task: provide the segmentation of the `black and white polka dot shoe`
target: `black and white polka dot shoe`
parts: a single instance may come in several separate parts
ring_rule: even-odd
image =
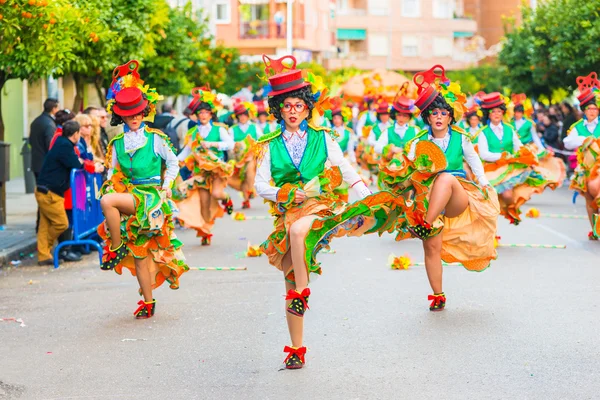
[[[285,346],[283,351],[288,353],[288,357],[284,360],[285,368],[288,369],[300,369],[304,367],[305,361],[306,347],[294,348],[296,347]]]
[[[128,252],[127,248],[123,242],[118,248],[114,250],[109,249],[108,245],[104,248],[102,260],[101,270],[112,270],[127,256]]]
[[[290,289],[287,294],[286,300],[292,300],[287,309],[288,312],[292,314],[297,316],[302,317],[307,309],[309,309],[308,302],[310,294],[310,288],[305,288],[300,294],[296,290]]]

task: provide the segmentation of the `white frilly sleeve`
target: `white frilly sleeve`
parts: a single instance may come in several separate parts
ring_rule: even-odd
[[[172,182],[176,179],[179,172],[179,161],[177,157],[171,148],[171,147],[161,136],[156,136],[154,143],[154,148],[155,154],[159,155],[166,163],[166,168],[164,180],[163,184],[163,188],[167,188],[171,187]]]
[[[277,195],[279,188],[270,184],[272,179],[270,165],[271,163],[270,150],[271,149],[267,148],[266,152],[260,160],[259,158],[257,169],[257,173],[254,186],[256,190],[258,195],[265,199],[273,202],[277,202]]]

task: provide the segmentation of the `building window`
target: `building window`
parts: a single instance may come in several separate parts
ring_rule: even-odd
[[[433,0],[433,17],[440,19],[449,19],[453,18],[454,10],[454,0]]]
[[[383,16],[387,16],[389,13],[389,1],[391,0],[369,0],[368,3],[369,14],[374,15]]]
[[[402,37],[402,55],[405,57],[417,57],[419,52],[418,45],[418,38],[414,36],[406,36],[406,35]]]
[[[231,15],[230,2],[227,0],[217,0],[215,3],[215,23],[220,24],[231,24]]]
[[[449,38],[445,37],[433,37],[433,57],[451,57],[453,50],[453,40]]]
[[[389,40],[387,35],[383,34],[369,34],[368,37],[369,54],[372,56],[387,56],[389,53]]]
[[[420,0],[402,0],[402,15],[403,17],[412,18],[416,18],[420,17],[421,13],[420,6]]]

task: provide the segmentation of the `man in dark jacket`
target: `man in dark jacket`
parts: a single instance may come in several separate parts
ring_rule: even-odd
[[[45,156],[48,152],[51,141],[57,128],[54,120],[54,116],[59,110],[59,103],[57,99],[49,98],[44,101],[44,112],[34,120],[30,127],[30,131],[29,142],[31,146],[32,156],[32,170],[37,181],[37,179],[40,173]]]
[[[64,193],[70,188],[70,174],[72,169],[80,169],[85,167],[76,154],[74,149],[80,138],[79,125],[75,120],[64,122],[62,136],[57,138],[52,148],[47,154],[38,177],[35,196],[40,212],[40,219],[37,237],[38,245],[38,265],[53,265],[51,251],[55,241],[68,227],[69,223],[64,206]],[[91,168],[96,172],[102,172],[103,167],[99,165],[95,169],[92,162]]]

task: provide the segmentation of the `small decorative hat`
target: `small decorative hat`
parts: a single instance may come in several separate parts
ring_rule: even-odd
[[[279,59],[274,60],[263,54],[263,61],[265,65],[265,72],[269,78],[269,82],[272,89],[268,96],[273,97],[277,95],[290,92],[311,85],[309,81],[308,83],[304,78],[301,70],[297,70],[296,67],[297,62],[294,56],[287,55]],[[292,60],[292,65],[288,66],[282,62],[287,59]],[[274,75],[270,76],[272,72]]]
[[[455,82],[451,82],[446,76],[444,67],[438,64],[426,71],[415,74],[413,81],[418,88],[418,97],[414,104],[421,112],[429,106],[430,106],[437,96],[441,95],[454,111],[453,115],[455,120],[460,120],[467,110],[466,106],[467,98],[462,92],[459,84]]]
[[[113,70],[113,80],[107,94],[107,111],[123,117],[136,115],[142,113],[147,106],[150,105],[150,113],[143,119],[146,121],[153,121],[156,113],[156,103],[163,98],[158,94],[155,89],[150,89],[148,85],[145,85],[138,72],[139,64],[138,60],[132,60],[125,64],[117,67]]]
[[[378,102],[377,113],[380,114],[389,114],[389,105],[387,101],[383,100]]]
[[[202,103],[207,103],[211,108],[213,112],[218,108],[220,108],[221,104],[217,98],[217,97],[211,90],[208,84],[202,87],[197,87],[192,89],[191,94],[193,98],[187,108],[192,112],[190,113],[196,113]]]
[[[505,104],[505,102],[502,95],[498,92],[492,92],[494,93],[487,94],[481,98],[481,108],[484,109],[490,110],[494,108],[500,107],[500,106]]]
[[[268,112],[263,101],[257,101],[253,103],[256,105],[257,112],[257,116],[262,115],[260,114],[268,115]]]
[[[392,106],[394,110],[398,113],[408,114],[412,115],[412,110],[413,106],[411,100],[404,96],[401,96],[396,99],[395,100]]]
[[[579,96],[577,97],[580,104],[585,104],[598,98],[598,91],[600,87],[600,81],[598,81],[598,77],[596,72],[591,72],[588,76],[584,77],[583,76],[579,76],[576,81],[580,92]]]
[[[237,116],[247,113],[252,117],[257,114],[257,108],[255,104],[250,102],[246,102],[240,99],[236,99],[234,105],[234,114]]]

